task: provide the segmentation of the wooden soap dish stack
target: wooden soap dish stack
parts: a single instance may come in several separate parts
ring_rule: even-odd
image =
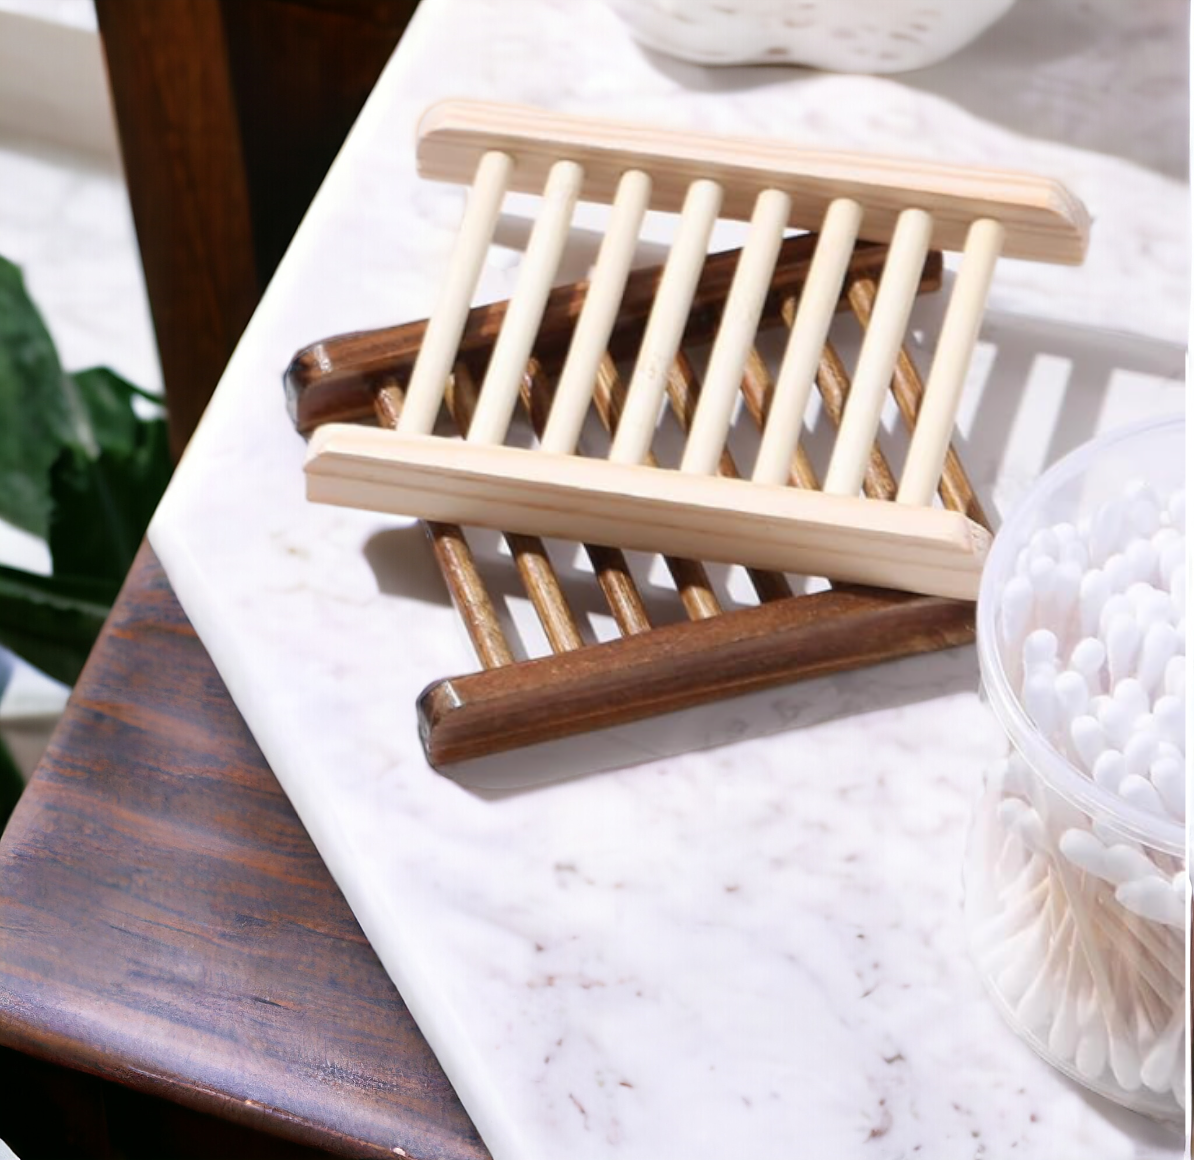
[[[307,492],[312,499],[420,516],[483,670],[434,682],[419,699],[420,731],[432,766],[471,785],[517,785],[573,771],[560,742],[756,690],[964,643],[973,638],[973,598],[988,536],[986,520],[949,438],[997,254],[1080,262],[1088,229],[1083,209],[1057,185],[1037,178],[795,150],[780,145],[671,134],[505,107],[454,102],[432,108],[420,128],[420,171],[443,180],[476,176],[447,282],[430,320],[324,340],[298,353],[285,376],[295,424],[310,440]],[[518,660],[461,525],[499,528],[552,652]],[[545,193],[511,300],[469,309],[506,189]],[[570,606],[541,537],[581,540],[619,638],[593,643]],[[929,241],[964,252],[927,384],[922,382],[905,343],[913,299],[941,284],[942,261]],[[577,199],[612,201],[610,223],[590,281],[551,289]],[[655,624],[623,550],[663,554],[686,621]],[[629,270],[646,208],[681,212],[675,241],[662,268]],[[822,481],[800,439],[813,383],[837,435]],[[746,565],[758,606],[725,609],[701,560]],[[880,414],[890,391],[910,438],[898,483],[878,440]],[[707,257],[710,229],[718,215],[752,221],[743,250]],[[863,341],[851,376],[828,333],[841,311],[857,318]],[[749,472],[737,463],[726,441],[738,406],[759,433]],[[684,440],[676,468],[656,463],[663,400]],[[831,579],[828,590],[796,595],[787,572]],[[505,445],[517,410],[533,433],[532,447]],[[760,352],[770,333],[784,346],[775,374]],[[601,456],[581,453],[594,429],[601,438]],[[434,433],[445,406],[456,436]],[[783,238],[790,227],[818,232]]]

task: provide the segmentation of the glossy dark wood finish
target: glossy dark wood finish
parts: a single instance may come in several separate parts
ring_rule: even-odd
[[[166,388],[172,448],[177,457],[189,438],[260,295],[416,5],[413,0],[96,0],[121,148]]]
[[[784,598],[702,620],[662,626],[643,633],[574,651],[434,683],[419,699],[420,727],[431,764],[444,768],[526,746],[633,721],[787,683],[973,641],[973,604],[870,589],[844,587],[814,595]]]
[[[374,392],[395,380],[401,387],[422,341],[426,323],[419,321],[393,327],[338,336],[314,343],[296,354],[284,376],[291,413],[298,429],[306,434],[324,422],[370,421],[374,412]],[[697,344],[713,337],[737,262],[737,249],[708,258],[700,280],[685,334],[685,344]],[[583,281],[556,288],[550,293],[536,344],[536,355],[545,370],[554,370],[561,359],[587,293],[588,283]],[[630,276],[609,345],[615,358],[634,349],[657,292],[661,266],[633,271]],[[764,307],[762,327],[778,324],[783,303],[799,290],[807,274],[816,239],[807,235],[787,240],[782,247],[775,278]],[[472,309],[459,347],[462,360],[485,357],[505,318],[505,301]],[[886,256],[886,247],[864,243],[857,248],[850,267],[852,275],[879,274]],[[926,262],[920,286],[921,293],[936,290],[941,284],[942,256],[934,251]]]
[[[349,1156],[476,1159],[487,1152],[269,769],[178,604],[152,552],[143,548],[44,759],[0,842],[0,1043],[291,1140]]]

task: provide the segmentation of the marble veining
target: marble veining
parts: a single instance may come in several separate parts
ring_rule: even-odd
[[[1002,1025],[963,949],[960,866],[972,806],[1000,736],[978,697],[975,658],[967,649],[770,692],[718,710],[661,723],[659,729],[705,741],[723,727],[776,734],[683,756],[664,756],[621,770],[504,795],[471,793],[427,769],[414,732],[413,699],[428,680],[475,667],[417,529],[407,521],[305,503],[301,443],[286,418],[279,378],[292,352],[319,336],[425,316],[450,246],[463,192],[417,180],[411,143],[419,111],[441,95],[489,96],[734,132],[785,134],[812,143],[977,159],[1059,172],[1089,200],[1099,222],[1087,270],[1003,266],[962,414],[962,442],[984,500],[1003,511],[1046,464],[1093,432],[1129,418],[1180,409],[1185,316],[1185,187],[1117,154],[1026,138],[939,95],[893,81],[783,71],[666,69],[637,49],[614,14],[594,0],[425,0],[254,317],[150,531],[180,598],[275,771],[497,1160],[793,1154],[883,1160],[911,1157],[1159,1158],[1178,1155],[1180,1144],[1158,1128],[1088,1096],[1043,1064]],[[481,290],[489,298],[508,292],[528,208],[512,205]],[[916,322],[930,343],[940,306],[923,303]],[[585,237],[568,261],[584,264]]]

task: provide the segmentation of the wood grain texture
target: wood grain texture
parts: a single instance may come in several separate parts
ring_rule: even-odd
[[[718,615],[721,610],[719,599],[713,590],[706,570],[701,562],[674,556],[665,556],[665,562],[687,614],[694,621]],[[626,387],[611,356],[607,353],[600,359],[593,395],[594,407],[606,431],[612,436],[620,421],[626,398]],[[655,463],[653,455],[648,454],[647,463]]]
[[[492,788],[557,777],[568,738],[608,729],[615,752],[621,727],[670,709],[684,709],[752,690],[967,642],[973,637],[972,608],[951,600],[848,587],[841,598],[793,596],[784,575],[756,570],[750,575],[763,604],[776,607],[772,620],[759,620],[759,610],[724,610],[700,561],[665,556],[690,623],[659,636],[643,619],[631,626],[615,611],[623,636],[642,635],[639,651],[625,652],[600,643],[557,655],[551,668],[533,661],[483,663],[494,672],[478,684],[471,675],[433,683],[419,700],[424,748],[435,767],[466,784]],[[296,425],[307,432],[324,421],[365,418],[371,400],[377,400],[379,425],[392,427],[423,331],[422,322],[330,339],[298,352],[286,375],[286,387]],[[713,337],[736,266],[736,251],[707,259],[682,347],[667,376],[668,402],[681,428],[688,428],[701,386],[686,352]],[[555,290],[522,384],[522,402],[534,431],[542,431],[550,409],[552,384],[565,362],[565,344],[586,298],[584,283]],[[790,327],[817,242],[810,237],[785,241],[760,327]],[[658,269],[633,272],[610,346],[622,357],[632,357],[647,319],[659,278]],[[506,308],[501,302],[470,311],[459,365],[480,374]],[[608,434],[617,429],[627,393],[611,352],[599,357],[591,407]],[[834,288],[836,310],[858,309],[856,283],[873,287],[883,265],[883,249],[863,242],[841,265],[850,276]],[[753,425],[765,427],[777,386],[757,348],[750,346],[740,391]],[[817,489],[816,472],[800,444],[784,469],[794,488]],[[616,689],[598,708],[579,686],[611,665],[619,672]],[[850,384],[839,360],[826,403],[839,414]],[[922,273],[920,291],[939,288],[942,256],[932,253]],[[443,574],[459,606],[471,608],[459,575],[449,569]],[[658,640],[676,663],[659,667],[646,662]],[[868,481],[886,497],[895,486],[889,476]],[[719,468],[727,477],[737,471],[727,448]],[[905,375],[901,382],[910,396],[921,387]],[[542,679],[564,692],[544,697]],[[629,594],[633,580],[623,573],[617,580]],[[448,382],[449,413],[455,382]],[[509,726],[527,721],[525,732]]]
[[[976,523],[989,527],[989,523],[955,448],[951,445],[947,448],[938,493],[946,509],[963,513]],[[913,432],[917,424],[924,387],[919,371],[905,342],[897,355],[891,390],[906,430]],[[847,295],[852,310],[864,330],[869,326],[877,293],[876,281],[868,275],[863,274],[848,280]]]
[[[756,348],[752,348],[748,356],[742,383],[742,392],[745,404],[754,423],[762,434],[770,424],[777,383],[773,382],[769,369]],[[816,473],[804,447],[797,443],[794,453],[789,457],[787,468],[787,481],[791,486],[810,489],[819,489],[819,484]],[[784,320],[790,327],[791,323],[784,313]]]
[[[828,592],[772,602],[698,621],[671,625],[562,656],[544,657],[505,669],[453,678],[432,684],[419,699],[420,727],[432,765],[449,772],[454,765],[558,738],[641,720],[655,715],[799,680],[965,643],[973,640],[973,606],[962,602],[883,591],[841,587]]]
[[[508,533],[505,538],[515,565],[553,651],[560,652],[581,647],[584,642],[575,618],[564,594],[544,543],[535,536]],[[458,364],[452,376],[451,389],[447,394],[448,407],[459,434],[467,438],[473,429],[479,396],[478,388],[466,366]]]
[[[627,636],[651,628],[649,616],[624,554],[617,548],[586,544],[584,549],[591,562],[596,578],[620,633]],[[521,396],[523,408],[537,436],[543,439],[548,423],[548,417],[555,404],[550,383],[538,362],[532,358],[523,377]]]
[[[219,0],[227,37],[228,65],[243,150],[253,237],[253,254],[260,286],[267,285],[334,159],[417,7],[418,0]]]
[[[515,662],[513,653],[503,630],[491,597],[477,567],[473,554],[462,529],[458,525],[424,522],[440,570],[480,663],[488,669]],[[404,394],[394,381],[387,380],[375,393],[375,416],[380,427],[391,428],[397,427],[404,402]]]
[[[177,457],[188,440],[259,297],[261,285],[254,260],[251,210],[239,128],[227,60],[226,37],[220,4],[207,0],[97,0],[96,10],[106,58],[123,159],[166,390],[172,450]]]
[[[859,236],[870,241],[889,241],[900,212],[914,207],[933,214],[935,247],[961,251],[972,221],[990,216],[1006,227],[1005,253],[1012,257],[1075,264],[1085,257],[1090,221],[1084,205],[1059,182],[1031,174],[927,161],[803,148],[786,141],[721,136],[551,112],[534,107],[448,99],[430,107],[419,122],[419,173],[427,178],[468,183],[483,152],[497,149],[514,158],[511,189],[538,193],[552,164],[565,157],[585,169],[584,199],[611,202],[618,179],[628,169],[644,170],[653,180],[651,208],[675,212],[693,180],[712,179],[725,189],[723,216],[749,220],[758,195],[768,189],[779,188],[792,196],[791,227],[817,230],[831,201],[849,197],[865,207]]]
[[[670,407],[683,431],[690,432],[702,392],[702,385],[692,366],[691,360],[684,351],[679,351],[668,373],[666,391]],[[762,602],[792,595],[790,587],[782,574],[751,567],[748,574],[757,595]],[[730,450],[723,440],[716,467],[718,475],[739,480],[741,475]],[[740,376],[744,393],[751,378],[747,371],[745,357],[743,371]]]
[[[312,435],[305,464],[307,498],[316,502],[539,536],[572,539],[638,550],[973,600],[990,542],[989,532],[960,513],[719,477],[696,476],[658,467],[558,455],[515,447],[481,445],[429,435],[406,435],[352,424],[326,424]]]
[[[191,435],[264,288],[415,7],[414,0],[132,0],[98,0],[96,5],[125,171],[163,373],[172,449],[177,458]]]
[[[426,322],[418,321],[371,331],[346,334],[321,340],[297,352],[284,375],[288,402],[295,425],[305,435],[326,422],[372,421],[375,390],[390,379],[406,383],[426,330]],[[714,255],[706,261],[685,332],[685,345],[698,345],[714,336],[720,317],[720,310],[735,271],[738,250]],[[588,282],[579,282],[555,288],[548,298],[535,355],[547,371],[558,369],[586,297]],[[661,272],[658,267],[632,271],[609,344],[614,358],[633,353],[656,294]],[[760,325],[773,326],[779,321],[783,303],[800,292],[812,261],[817,239],[803,236],[785,240]],[[494,341],[506,315],[505,301],[473,308],[459,346],[461,359],[482,358]],[[854,253],[849,266],[851,277],[879,276],[887,253],[882,246],[863,244]],[[942,257],[935,251],[924,267],[919,292],[936,290],[941,285]],[[838,309],[849,308],[843,294]]]
[[[0,1043],[268,1132],[343,1155],[454,1160],[488,1155],[258,750],[148,548],[143,548],[43,761],[0,843]]]
[[[828,341],[823,350],[816,378],[816,384],[826,411],[834,425],[839,427],[851,385],[844,366],[833,343]],[[896,493],[896,483],[879,443],[876,439],[872,444],[868,463],[862,485],[864,494],[873,499],[894,500]]]
[[[0,1048],[0,1090],[4,1091],[3,1140],[21,1160],[270,1160],[330,1160],[332,1153],[213,1116],[94,1075],[53,1064],[9,1049]]]

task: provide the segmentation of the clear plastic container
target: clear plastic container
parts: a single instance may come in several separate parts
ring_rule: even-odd
[[[989,770],[969,839],[965,867],[967,924],[972,954],[992,996],[1013,1028],[1053,1065],[1103,1096],[1161,1120],[1183,1122],[1189,1053],[1185,1011],[1187,921],[1190,914],[1184,824],[1170,797],[1160,812],[1144,787],[1126,797],[1117,758],[1105,758],[1094,777],[1098,739],[1118,753],[1133,743],[1133,765],[1161,760],[1149,738],[1174,705],[1158,710],[1159,696],[1184,692],[1184,678],[1167,669],[1170,688],[1151,680],[1148,711],[1131,717],[1132,730],[1149,736],[1134,744],[1112,705],[1132,653],[1116,645],[1117,680],[1110,679],[1111,656],[1086,676],[1090,701],[1083,728],[1075,725],[1059,693],[1049,699],[1049,674],[1067,670],[1067,652],[1092,624],[1091,604],[1066,599],[1064,585],[1036,587],[1028,616],[1009,583],[1032,570],[1038,554],[1066,555],[1055,526],[1071,527],[1088,556],[1082,575],[1098,570],[1119,575],[1091,541],[1103,510],[1136,516],[1131,499],[1145,482],[1163,500],[1156,537],[1177,587],[1185,591],[1184,572],[1175,572],[1173,538],[1160,527],[1184,525],[1184,510],[1165,511],[1164,497],[1184,488],[1184,419],[1165,419],[1135,426],[1086,444],[1045,473],[997,535],[986,567],[977,612],[978,652],[985,696],[1007,737],[1007,757]],[[1019,647],[1028,632],[1047,628],[1061,643],[1050,670],[1047,634],[1038,633],[1033,646]],[[1169,616],[1184,655],[1184,614]],[[1045,683],[1043,702],[1029,695],[1028,678]],[[1139,586],[1131,600],[1160,600]],[[1139,694],[1129,681],[1123,698]],[[1156,639],[1172,641],[1174,635],[1160,630]],[[1083,581],[1092,593],[1103,582]]]

